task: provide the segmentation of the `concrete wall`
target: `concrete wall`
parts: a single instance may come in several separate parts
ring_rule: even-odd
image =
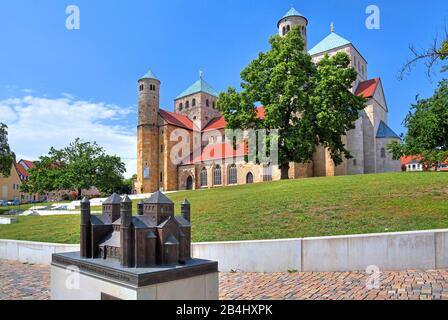
[[[294,270],[307,272],[356,271],[365,271],[368,266],[373,265],[378,266],[380,270],[439,269],[448,268],[448,229],[440,230],[346,236],[297,239],[254,241],[228,242],[196,243],[192,245],[193,257],[218,261],[220,271],[227,272],[231,271],[248,272],[283,272]],[[6,240],[0,240],[0,259],[13,260],[23,262],[50,264],[52,253],[78,251],[80,246]]]
[[[301,239],[288,239],[286,240],[246,241],[238,242],[225,242],[197,243],[193,244],[192,255],[196,258],[208,259],[218,261],[220,271],[228,272],[232,270],[242,272],[275,272],[293,270],[301,270]]]

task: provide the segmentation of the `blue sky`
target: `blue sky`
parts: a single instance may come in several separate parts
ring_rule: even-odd
[[[401,123],[416,95],[431,96],[439,78],[426,79],[423,66],[418,67],[401,82],[397,78],[398,70],[410,55],[408,47],[411,43],[418,47],[429,47],[437,33],[442,34],[448,17],[448,2],[441,0],[425,1],[385,0],[320,0],[306,1],[284,0],[176,0],[166,1],[131,0],[127,1],[85,0],[21,0],[9,1],[3,0],[0,4],[0,121],[6,122],[10,128],[10,143],[18,156],[33,159],[46,152],[50,146],[62,147],[76,136],[99,141],[110,153],[117,153],[124,158],[130,171],[135,170],[135,137],[137,90],[137,80],[150,67],[162,82],[160,106],[171,111],[173,107],[173,98],[198,78],[199,70],[203,70],[205,79],[219,92],[230,86],[240,86],[239,72],[259,53],[269,48],[268,37],[276,33],[276,22],[292,5],[308,18],[309,49],[328,34],[333,20],[337,34],[351,40],[368,61],[369,77],[381,76],[390,110],[389,124],[398,133],[404,132]],[[65,27],[66,6],[76,4],[81,12],[81,30],[68,31]],[[381,30],[369,30],[365,27],[366,7],[372,3],[381,9]]]

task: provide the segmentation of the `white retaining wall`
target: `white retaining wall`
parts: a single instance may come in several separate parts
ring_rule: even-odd
[[[192,244],[192,252],[194,257],[218,261],[220,271],[227,272],[231,271],[248,272],[284,272],[294,270],[308,272],[329,271],[365,271],[368,266],[373,265],[378,266],[380,270],[439,269],[448,268],[448,230],[439,230],[364,235],[276,240],[227,242],[197,243]],[[79,251],[79,245],[67,245],[8,240],[0,240],[0,259],[12,260],[31,263],[50,264],[52,253]]]

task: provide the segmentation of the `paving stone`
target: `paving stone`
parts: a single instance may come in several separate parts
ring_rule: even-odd
[[[384,272],[380,282],[380,289],[368,290],[366,285],[369,275],[359,272],[329,273],[322,272],[300,273],[275,273],[271,274],[255,273],[220,273],[220,299],[225,300],[247,299],[252,300],[260,299],[265,300],[393,300],[448,300],[448,270],[428,271],[409,270],[404,272]],[[50,295],[50,266],[34,265],[0,260],[0,300],[48,300]]]

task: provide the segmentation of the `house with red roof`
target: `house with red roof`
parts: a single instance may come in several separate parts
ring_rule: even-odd
[[[224,132],[227,126],[226,121],[217,108],[218,93],[202,76],[174,99],[174,107],[172,112],[160,108],[159,100],[161,82],[150,69],[138,82],[138,108],[137,179],[135,186],[137,193],[149,193],[162,189],[166,191],[176,190],[208,188],[276,180],[281,179],[281,169],[274,163],[255,164],[248,157],[248,145],[246,137],[235,143],[226,139]],[[351,90],[353,94],[367,98],[366,107],[355,124],[356,128],[347,133],[343,139],[354,159],[346,159],[340,166],[335,166],[327,149],[318,146],[311,162],[303,164],[290,163],[289,178],[299,178],[401,171],[400,162],[393,159],[386,147],[391,141],[399,141],[400,137],[388,126],[388,107],[381,78],[368,78],[367,60],[352,42],[335,33],[334,25],[332,25],[330,34],[308,51],[316,64],[326,55],[332,56],[338,52],[345,52],[350,56],[352,67],[357,71],[358,76]],[[308,19],[292,7],[276,24],[280,36],[285,36],[293,27],[298,26],[307,45],[307,35]],[[258,118],[263,119],[268,107],[254,107]]]

